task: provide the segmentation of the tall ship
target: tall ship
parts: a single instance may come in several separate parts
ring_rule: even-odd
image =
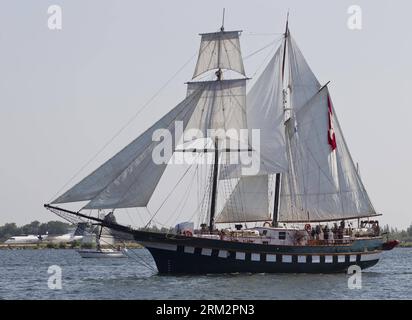
[[[187,95],[181,102],[128,145],[75,185],[45,207],[65,219],[88,221],[130,235],[151,252],[160,274],[194,274],[250,272],[255,273],[321,273],[344,272],[353,264],[363,269],[374,265],[379,261],[382,251],[392,249],[398,242],[384,241],[374,209],[349,150],[341,129],[327,84],[321,84],[312,71],[292,36],[286,22],[286,29],[273,56],[247,93],[246,88],[249,81],[245,71],[240,45],[241,31],[226,31],[223,26],[216,32],[201,34],[200,50],[192,80],[187,83]],[[147,207],[166,169],[177,155],[210,159],[203,164],[208,168],[203,182],[204,188],[192,221],[182,221],[172,230],[158,232],[148,229],[138,229],[115,222],[114,215],[119,209]],[[78,212],[64,208],[60,204],[88,201]],[[161,162],[156,155],[168,142],[173,146],[172,152],[163,152]],[[102,210],[109,212],[105,219],[89,213]],[[168,133],[159,138],[159,131]]]

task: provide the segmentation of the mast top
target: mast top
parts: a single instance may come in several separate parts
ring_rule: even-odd
[[[220,29],[223,33],[224,31],[224,27],[225,13],[225,8],[223,8],[222,24],[222,25]]]
[[[284,35],[286,39],[287,38],[289,34],[288,24],[289,22],[289,10],[287,13],[286,24],[285,31]]]

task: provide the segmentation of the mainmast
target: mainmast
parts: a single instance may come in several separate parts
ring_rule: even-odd
[[[217,188],[219,161],[218,139],[216,136],[214,143],[214,159],[212,189],[211,202],[210,213],[209,230],[212,234],[214,227],[214,222],[216,210]],[[221,39],[219,39],[218,44],[218,53],[217,60],[218,66],[220,66],[221,58]],[[215,73],[217,78],[216,81],[222,81],[223,72],[220,67]],[[224,31],[224,25],[225,9],[223,9],[222,25],[220,30],[223,34]]]
[[[217,190],[218,170],[219,165],[219,161],[218,138],[215,138],[214,153],[214,158],[213,175],[212,179],[213,179],[211,200],[210,215],[209,229],[211,233],[212,232],[214,227],[214,221],[216,208]]]
[[[279,204],[281,175],[280,173],[277,173],[275,183],[274,208],[272,224],[273,227],[278,227]],[[284,85],[285,80],[284,71],[285,73],[286,58],[287,40],[289,32],[288,28],[288,24],[289,12],[288,12],[287,16],[285,32],[284,37],[284,46],[282,62],[282,81]],[[287,97],[286,99],[287,92],[286,89],[283,89],[283,104],[284,110],[286,110]]]

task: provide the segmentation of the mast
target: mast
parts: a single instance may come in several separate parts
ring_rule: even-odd
[[[281,174],[277,172],[276,176],[275,187],[274,203],[274,207],[272,225],[274,227],[278,227],[279,204]],[[288,29],[288,25],[289,11],[287,15],[285,34],[284,35],[284,47],[282,65],[282,80],[284,83],[284,74],[286,62],[286,49],[287,45]],[[283,90],[283,98],[284,110],[286,107],[286,90]]]
[[[212,190],[211,204],[210,213],[209,230],[211,233],[213,232],[216,207],[217,191],[218,170],[219,162],[218,143],[218,139],[216,136],[214,144],[214,160]],[[222,37],[219,37],[218,44],[218,51],[217,60],[218,66],[220,66],[221,52],[221,47]],[[219,67],[215,74],[217,77],[216,81],[222,81],[223,72],[221,68]],[[224,34],[224,25],[225,9],[223,9],[222,25],[220,29],[221,33]],[[216,95],[216,91],[214,97],[214,99]]]
[[[217,61],[217,65],[220,66],[221,56],[221,48],[222,36],[220,36],[218,42],[218,50]],[[217,76],[217,80],[220,81],[222,80],[223,70],[219,67],[215,74]],[[225,13],[225,9],[223,9],[222,25],[220,29],[220,30],[223,35],[224,31],[224,23]]]
[[[274,208],[274,210],[272,224],[273,227],[278,227],[278,217],[279,205],[280,187],[281,174],[279,173],[276,174],[275,189]]]
[[[210,212],[210,216],[209,229],[211,233],[213,230],[214,224],[214,220],[216,207],[217,189],[218,169],[218,140],[216,137],[215,141],[214,158],[213,176],[212,193],[211,203]]]
[[[285,63],[286,61],[286,54],[287,40],[289,32],[288,27],[288,23],[289,13],[288,11],[287,16],[286,25],[284,37],[284,49],[283,54],[282,71],[282,80],[284,80]]]
[[[220,31],[221,29],[222,33],[224,31],[224,27],[225,13],[225,8],[223,8],[222,24]]]

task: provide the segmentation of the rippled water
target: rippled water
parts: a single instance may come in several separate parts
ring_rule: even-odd
[[[381,261],[374,267],[362,272],[362,289],[350,290],[347,285],[348,276],[344,274],[321,274],[317,275],[301,274],[242,274],[191,276],[160,276],[154,271],[142,265],[142,261],[148,262],[151,267],[156,267],[148,251],[144,249],[130,250],[130,259],[82,259],[75,250],[0,250],[0,299],[7,299],[207,299],[407,299],[412,299],[412,249],[403,249],[399,248],[383,254]],[[49,290],[47,283],[49,275],[47,271],[50,265],[59,265],[62,269],[62,290]]]

